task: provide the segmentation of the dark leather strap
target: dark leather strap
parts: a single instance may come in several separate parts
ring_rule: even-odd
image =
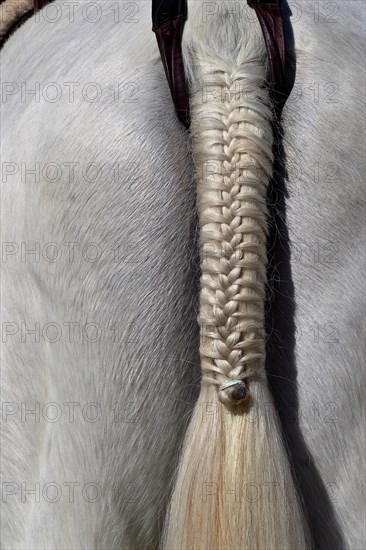
[[[189,107],[188,94],[185,82],[181,45],[183,29],[187,16],[187,0],[153,0],[152,12],[153,24],[153,30],[156,36],[160,53],[178,118],[188,128],[189,126]],[[282,0],[247,0],[248,5],[255,10],[262,30],[270,62],[271,80],[271,89],[278,111],[280,112],[291,90],[286,84],[286,47],[283,15],[281,9]]]
[[[187,4],[186,0],[153,0],[152,7],[153,31],[155,32],[158,45],[166,76],[170,87],[172,97],[179,120],[188,128],[189,126],[189,103],[187,90],[184,75],[184,70],[181,43],[182,45],[182,35],[185,21],[187,17]]]
[[[289,93],[286,89],[286,52],[285,39],[284,20],[282,15],[281,6],[282,0],[247,0],[249,6],[254,9],[258,18],[262,31],[265,42],[270,64],[271,80],[271,89],[274,93],[277,107],[282,107],[288,97]]]

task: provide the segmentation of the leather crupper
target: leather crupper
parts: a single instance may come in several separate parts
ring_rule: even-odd
[[[284,21],[281,9],[282,0],[247,0],[249,6],[254,9],[258,18],[262,31],[265,42],[270,65],[270,72],[271,76],[270,87],[273,92],[278,107],[282,108],[289,95],[286,85],[286,45],[285,38]]]
[[[154,29],[156,36],[161,57],[178,118],[189,129],[189,103],[187,89],[185,81],[183,60],[182,53],[182,35],[185,21],[183,16],[178,16],[175,20],[165,20],[158,28]]]
[[[181,44],[184,25],[187,17],[187,0],[164,0],[160,2],[153,0],[153,30],[156,36],[161,57],[178,118],[188,129],[189,125],[189,105],[188,94],[185,81]],[[291,91],[286,84],[286,47],[283,15],[281,9],[282,0],[247,0],[248,5],[256,12],[263,34],[269,59],[271,77],[270,86],[278,112],[281,111]]]

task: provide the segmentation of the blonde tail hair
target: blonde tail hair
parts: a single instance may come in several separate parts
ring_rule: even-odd
[[[266,379],[264,314],[266,277],[267,187],[272,174],[273,112],[266,83],[267,70],[265,48],[260,29],[251,12],[250,18],[222,12],[204,22],[192,4],[183,39],[185,64],[190,86],[192,150],[196,169],[201,254],[200,329],[201,333],[200,348],[202,375],[201,391],[186,436],[166,523],[163,546],[167,550],[308,549],[305,523],[281,435],[280,428]]]

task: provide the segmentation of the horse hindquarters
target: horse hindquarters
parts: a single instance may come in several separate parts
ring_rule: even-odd
[[[3,320],[8,335],[3,339],[2,394],[6,415],[2,431],[2,469],[5,494],[2,504],[4,548],[156,548],[178,447],[192,406],[197,359],[194,202],[188,144],[173,113],[150,27],[149,5],[140,5],[139,23],[130,30],[106,16],[93,25],[93,33],[104,38],[96,45],[81,7],[76,9],[72,25],[65,15],[58,25],[29,21],[6,45],[2,53],[3,81],[25,83],[28,90],[38,82],[42,89],[55,80],[65,93],[59,101],[33,100],[22,101],[19,94],[9,95],[3,107],[3,159],[10,171],[2,186],[3,242],[8,243],[3,263]],[[63,83],[76,81],[83,88],[91,82],[91,65],[93,80],[104,92],[98,101],[89,101],[75,88],[75,101],[70,101]],[[119,100],[114,93],[116,80],[121,91]],[[36,167],[37,173],[24,173]]]

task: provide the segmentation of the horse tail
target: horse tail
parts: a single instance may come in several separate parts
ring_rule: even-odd
[[[277,416],[268,386],[265,369],[265,336],[264,313],[267,257],[266,253],[267,217],[266,193],[273,169],[273,126],[275,114],[266,82],[268,63],[260,26],[243,10],[245,18],[226,12],[204,18],[194,11],[200,8],[192,5],[183,37],[183,54],[190,95],[192,149],[196,172],[201,254],[200,325],[201,389],[184,442],[175,484],[165,524],[163,547],[167,549],[300,549],[308,547],[307,531],[301,503],[295,487]]]

